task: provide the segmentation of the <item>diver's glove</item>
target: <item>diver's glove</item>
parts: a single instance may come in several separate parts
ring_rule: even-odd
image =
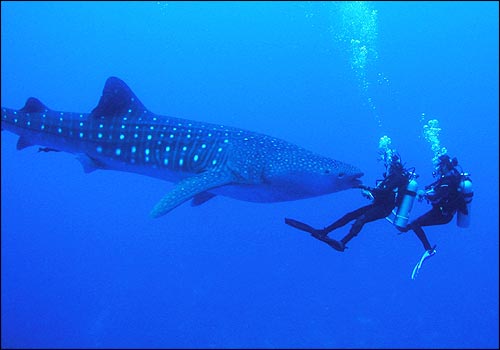
[[[362,196],[370,200],[373,200],[374,198],[373,194],[372,193],[373,189],[368,186],[363,185],[359,185],[358,187],[359,189],[360,187]]]
[[[436,245],[434,245],[434,247],[432,249],[428,250],[425,251],[420,260],[416,265],[414,268],[411,276],[412,280],[416,280],[415,279],[424,261],[436,254]]]
[[[369,190],[371,189],[362,189],[361,192],[362,196],[370,200],[373,200],[374,198],[374,197],[371,191]]]
[[[423,190],[418,190],[417,193],[417,200],[420,202],[422,202],[425,197],[426,199],[426,192]]]

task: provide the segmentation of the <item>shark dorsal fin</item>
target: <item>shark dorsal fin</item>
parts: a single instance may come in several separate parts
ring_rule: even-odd
[[[102,95],[98,104],[92,111],[92,116],[101,117],[101,116],[108,117],[120,116],[129,113],[133,114],[142,113],[147,109],[144,106],[124,81],[115,77],[111,77],[106,80]]]
[[[31,97],[29,97],[24,106],[21,110],[22,112],[29,113],[39,113],[44,112],[49,109],[42,103],[42,102],[35,98]]]

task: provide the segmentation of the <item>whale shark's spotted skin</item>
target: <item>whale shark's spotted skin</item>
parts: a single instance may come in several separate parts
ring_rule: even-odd
[[[18,150],[33,145],[47,146],[44,151],[58,150],[76,154],[87,173],[96,169],[108,169],[135,172],[179,183],[153,208],[152,216],[157,217],[165,214],[187,200],[193,198],[193,204],[200,204],[218,194],[249,201],[262,202],[273,202],[300,199],[329,193],[358,186],[361,170],[348,164],[321,156],[280,139],[236,128],[154,114],[146,109],[126,84],[118,78],[111,77],[107,80],[99,104],[91,113],[74,113],[53,111],[35,98],[29,98],[22,109],[16,110],[2,107],[2,129],[8,130],[19,135]]]

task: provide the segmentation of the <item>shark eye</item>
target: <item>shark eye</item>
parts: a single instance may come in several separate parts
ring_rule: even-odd
[[[338,174],[338,178],[340,179],[344,177],[345,175],[346,174],[342,172]]]

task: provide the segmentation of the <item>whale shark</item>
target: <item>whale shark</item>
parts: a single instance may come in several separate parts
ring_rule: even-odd
[[[283,140],[263,134],[227,126],[155,114],[145,107],[125,82],[115,77],[109,77],[106,82],[98,104],[90,113],[63,112],[50,109],[36,98],[29,97],[22,109],[2,108],[1,128],[19,135],[16,148],[20,150],[30,146],[43,146],[38,152],[68,152],[76,155],[86,173],[101,169],[131,172],[149,176],[176,183],[174,188],[161,198],[153,208],[150,215],[155,218],[162,216],[190,199],[193,206],[200,205],[217,195],[245,201],[270,203],[303,199],[327,194],[360,186],[362,171],[354,165],[320,155]]]

